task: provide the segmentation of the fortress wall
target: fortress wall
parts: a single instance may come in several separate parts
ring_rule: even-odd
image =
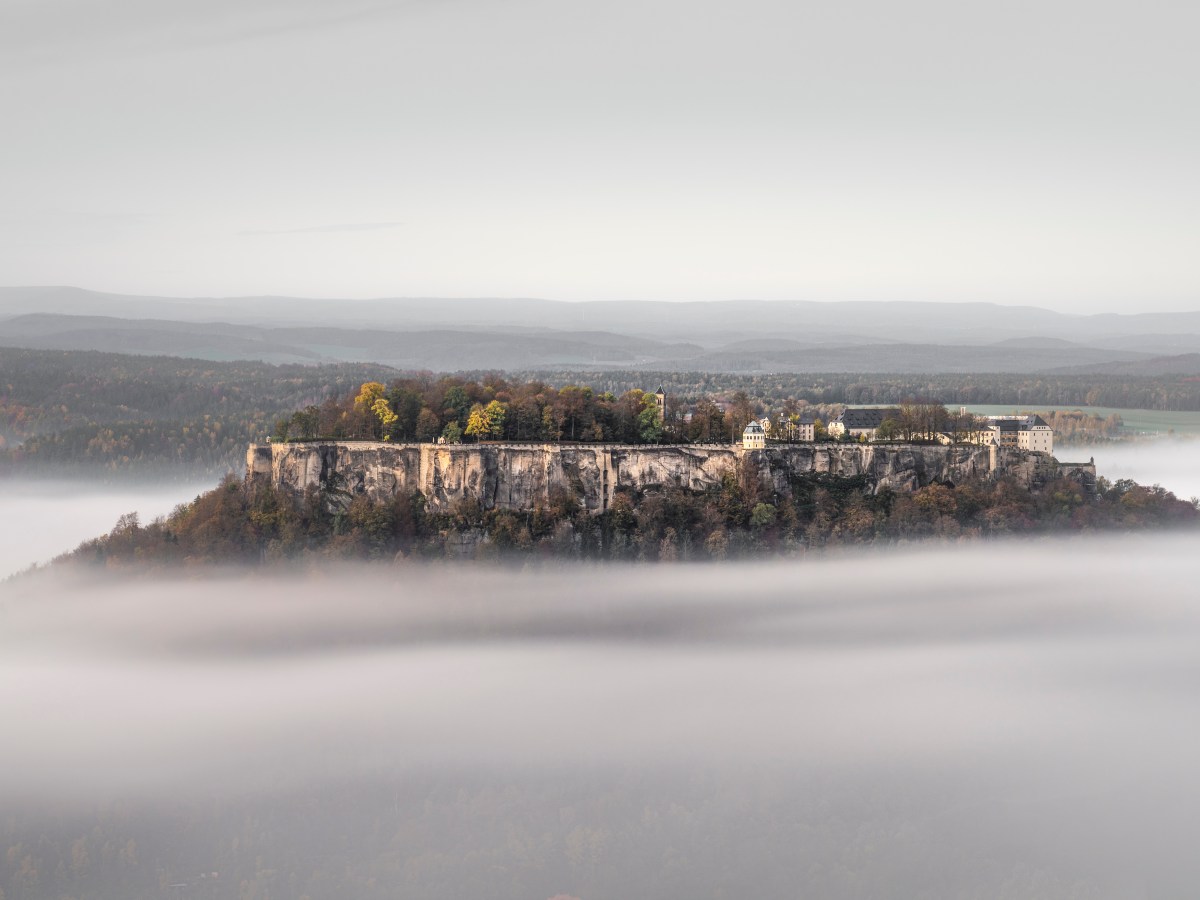
[[[845,477],[865,476],[872,490],[911,491],[933,482],[957,482],[996,471],[1032,484],[1048,458],[1027,451],[970,446],[793,444],[748,451],[734,445],[494,444],[449,445],[330,441],[250,445],[247,456],[247,479],[268,481],[296,498],[313,486],[343,499],[362,493],[379,502],[400,493],[421,492],[431,510],[444,511],[462,497],[474,497],[486,509],[528,509],[549,499],[554,491],[568,491],[592,514],[606,511],[617,489],[643,490],[672,485],[701,492],[719,487],[723,477],[749,465],[775,493],[787,493],[791,477],[813,473]]]

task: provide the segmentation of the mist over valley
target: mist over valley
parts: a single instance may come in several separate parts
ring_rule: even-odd
[[[100,896],[154,894],[159,872],[200,892],[197,873],[219,871],[219,895],[249,883],[258,890],[391,897],[397,889],[448,899],[483,889],[495,897],[708,896],[720,888],[783,898],[799,888],[831,897],[976,894],[1035,897],[1176,894],[1200,874],[1184,845],[1199,801],[1190,772],[1200,739],[1190,711],[1199,673],[1200,616],[1177,586],[1191,576],[1195,536],[1003,543],[839,556],[820,561],[711,567],[499,569],[315,567],[269,577],[214,570],[167,582],[47,573],[4,586],[0,715],[22,724],[21,738],[0,748],[0,800],[11,814],[0,834],[56,893],[88,882]],[[77,846],[96,858],[96,830],[137,855],[107,869],[55,866]],[[244,819],[258,823],[234,845],[230,827]],[[10,894],[29,876],[2,869]]]

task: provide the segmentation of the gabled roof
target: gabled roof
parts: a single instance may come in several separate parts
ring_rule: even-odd
[[[744,429],[744,434],[765,433],[760,423],[753,419]]]
[[[1014,415],[1010,416],[991,416],[987,418],[992,427],[1004,432],[1028,430],[1035,427],[1049,427],[1045,421],[1038,415]]]
[[[848,429],[875,429],[885,420],[890,418],[898,420],[900,416],[899,410],[895,408],[851,408],[845,410],[835,421],[839,422]]]

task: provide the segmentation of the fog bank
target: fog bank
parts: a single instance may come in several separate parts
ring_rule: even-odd
[[[144,523],[168,513],[176,506],[215,486],[214,480],[184,484],[163,484],[149,483],[138,486],[123,484],[95,486],[84,480],[6,479],[0,482],[0,520],[4,525],[4,540],[0,542],[0,579],[75,548],[80,543],[107,533],[122,514],[136,511]]]
[[[1161,438],[1133,442],[1060,448],[1055,455],[1061,460],[1084,460],[1094,456],[1098,473],[1112,481],[1120,479],[1131,479],[1145,485],[1159,484],[1183,500],[1200,496],[1200,467],[1196,464],[1200,456],[1200,442],[1194,439]]]
[[[1200,804],[1193,768],[1200,746],[1194,703],[1200,686],[1200,615],[1190,589],[1200,539],[1176,537],[977,544],[826,558],[817,562],[688,567],[580,567],[538,572],[420,567],[312,569],[281,578],[210,572],[164,583],[39,576],[8,585],[0,595],[0,717],[19,726],[16,739],[0,742],[0,804],[33,827],[49,808],[86,823],[92,804],[128,803],[162,867],[196,855],[195,837],[172,817],[188,814],[218,837],[249,811],[270,822],[281,866],[312,839],[318,866],[333,832],[356,835],[347,872],[387,870],[379,891],[409,889],[421,896],[469,896],[473,877],[492,885],[488,896],[548,896],[570,887],[577,896],[718,896],[715,878],[737,895],[792,896],[805,885],[819,896],[1141,896],[1194,883],[1200,871],[1187,844]],[[449,861],[434,876],[413,864],[411,838],[386,850],[393,867],[381,864],[380,834],[422,834],[417,844]],[[605,839],[587,851],[567,852],[583,823]],[[520,852],[496,830],[529,829],[531,846]],[[298,808],[331,810],[328,820],[293,815]],[[490,865],[507,874],[489,883]]]

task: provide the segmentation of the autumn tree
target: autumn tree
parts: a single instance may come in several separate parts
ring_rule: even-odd
[[[467,436],[479,440],[487,439],[488,427],[487,421],[482,404],[476,403],[471,409],[467,418],[467,423],[463,433]]]
[[[558,406],[563,417],[565,434],[573,441],[580,435],[583,429],[591,424],[590,405],[593,395],[592,388],[573,385],[567,385],[558,392]]]
[[[503,439],[504,434],[504,426],[507,413],[507,406],[499,400],[491,400],[484,409],[489,438],[493,440]]]
[[[320,420],[320,409],[314,405],[310,405],[304,409],[294,413],[291,419],[289,431],[291,439],[310,440],[318,436]]]
[[[879,440],[895,440],[901,437],[903,433],[900,424],[896,418],[890,416],[882,421],[876,430],[875,438]]]
[[[732,440],[736,441],[746,426],[754,417],[754,405],[745,391],[737,391],[727,405],[725,416],[726,435]]]
[[[467,426],[463,433],[478,440],[496,440],[503,437],[506,408],[504,404],[497,400],[493,400],[485,406],[477,403],[470,411]]]
[[[696,442],[707,443],[721,440],[725,436],[724,415],[717,405],[711,398],[705,397],[696,402],[688,432],[690,439]]]
[[[436,414],[427,408],[422,408],[417,416],[415,428],[415,437],[418,442],[429,442],[435,439],[441,430],[441,424]]]
[[[384,385],[378,382],[367,382],[362,385],[353,405],[355,412],[359,414],[359,425],[369,432],[359,436],[372,437],[384,437],[385,431],[397,418],[391,409],[386,398]]]

